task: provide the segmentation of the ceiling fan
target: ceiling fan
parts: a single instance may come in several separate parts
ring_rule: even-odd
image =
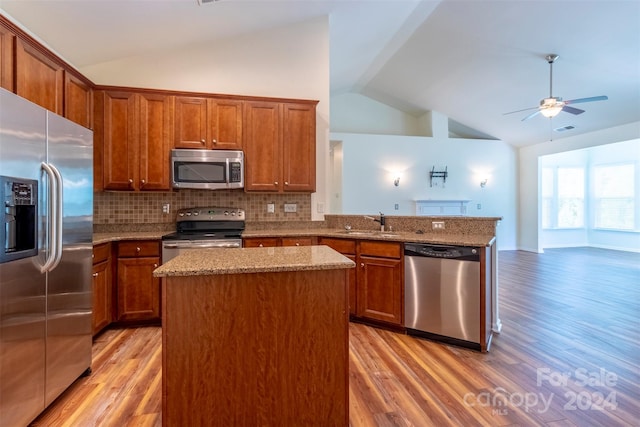
[[[609,98],[605,95],[563,101],[561,97],[554,97],[552,88],[553,80],[553,63],[557,60],[559,56],[555,54],[550,54],[545,57],[550,66],[550,96],[541,100],[538,107],[533,107],[515,111],[504,113],[505,115],[534,109],[538,110],[523,118],[522,121],[527,120],[539,114],[548,118],[552,118],[559,114],[562,111],[576,115],[584,113],[584,110],[569,106],[573,104],[607,100]]]

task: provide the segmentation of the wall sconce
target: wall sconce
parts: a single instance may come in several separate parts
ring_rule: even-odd
[[[488,178],[483,178],[480,183],[480,187],[482,188],[486,188],[485,187],[488,181]]]
[[[393,184],[394,182],[394,186],[398,187],[399,185],[400,180],[400,176],[396,176],[394,179]]]

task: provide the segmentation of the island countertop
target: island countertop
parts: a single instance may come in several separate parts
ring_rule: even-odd
[[[290,247],[242,248],[198,249],[191,250],[172,259],[158,268],[153,273],[155,277],[181,276],[192,276],[271,272],[342,269],[355,268],[355,263],[336,251],[326,246],[294,246]]]

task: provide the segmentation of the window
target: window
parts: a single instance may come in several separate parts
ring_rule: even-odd
[[[547,167],[542,169],[542,228],[577,228],[584,227],[585,223],[585,174],[583,168],[569,167],[565,167],[551,168]]]
[[[594,189],[594,205],[595,219],[594,224],[595,228],[602,228],[620,230],[633,230],[635,213],[635,178],[634,180],[635,170],[634,164],[620,164],[616,165],[607,165],[595,166],[593,171]]]

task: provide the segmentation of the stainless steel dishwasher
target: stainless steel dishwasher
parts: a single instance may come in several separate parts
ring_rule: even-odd
[[[480,350],[480,257],[478,248],[470,247],[434,245],[418,243],[406,243],[404,248],[405,260],[405,325],[408,334],[420,336]]]

